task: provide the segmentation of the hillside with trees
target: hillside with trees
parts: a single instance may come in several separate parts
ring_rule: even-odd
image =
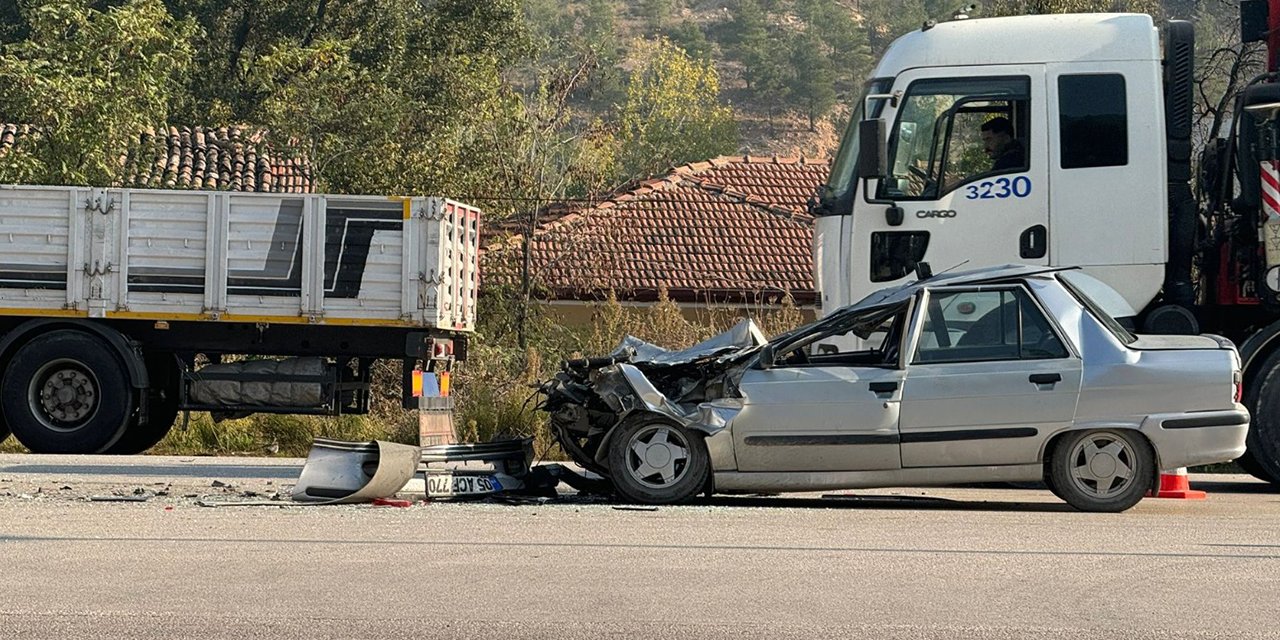
[[[532,202],[587,195],[677,165],[726,153],[829,156],[871,65],[893,39],[931,19],[950,19],[955,2],[937,0],[431,0],[23,0],[0,8],[0,121],[33,126],[38,132],[6,154],[0,164],[2,182],[110,184],[119,179],[120,155],[142,131],[169,126],[239,126],[269,131],[272,139],[308,159],[323,190],[350,193],[444,193],[475,200],[496,216],[524,209]],[[1235,23],[1235,3],[1143,0],[993,0],[973,16],[1084,10],[1138,10],[1214,23],[1229,38]]]

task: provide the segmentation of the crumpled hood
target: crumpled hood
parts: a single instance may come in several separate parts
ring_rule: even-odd
[[[635,365],[644,365],[675,366],[712,358],[743,355],[766,343],[767,339],[756,323],[751,318],[744,318],[727,331],[686,349],[678,351],[671,351],[640,339],[634,336],[627,336],[611,355],[617,357],[632,352],[629,363]]]

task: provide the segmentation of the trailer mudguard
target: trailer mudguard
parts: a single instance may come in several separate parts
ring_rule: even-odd
[[[56,319],[33,319],[19,325],[12,330],[0,337],[0,364],[7,363],[14,353],[28,340],[49,331],[60,330],[78,330],[102,339],[119,355],[127,370],[131,386],[137,389],[144,389],[150,386],[147,370],[140,353],[129,339],[118,331],[95,322],[75,319],[58,318]]]

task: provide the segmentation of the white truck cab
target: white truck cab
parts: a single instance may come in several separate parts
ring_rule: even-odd
[[[892,44],[875,69],[838,152],[830,180],[815,208],[815,261],[822,308],[830,312],[887,285],[914,277],[914,265],[926,260],[937,272],[967,263],[970,268],[1004,263],[1081,267],[1116,288],[1134,309],[1143,309],[1159,294],[1165,278],[1169,243],[1164,82],[1160,35],[1150,16],[1139,14],[1071,14],[964,20],[937,24],[905,35]],[[876,157],[873,172],[860,167],[860,157]]]

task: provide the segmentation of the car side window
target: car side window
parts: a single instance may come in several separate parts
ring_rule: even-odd
[[[906,324],[906,309],[874,310],[867,313],[853,316],[844,321],[832,324],[828,329],[793,343],[777,355],[774,367],[848,366],[892,368],[898,366],[900,361],[900,343]]]
[[[1022,287],[980,290],[935,292],[930,295],[914,359],[914,363],[972,362],[976,361],[1061,358],[1069,356],[1067,350],[1046,316]]]

